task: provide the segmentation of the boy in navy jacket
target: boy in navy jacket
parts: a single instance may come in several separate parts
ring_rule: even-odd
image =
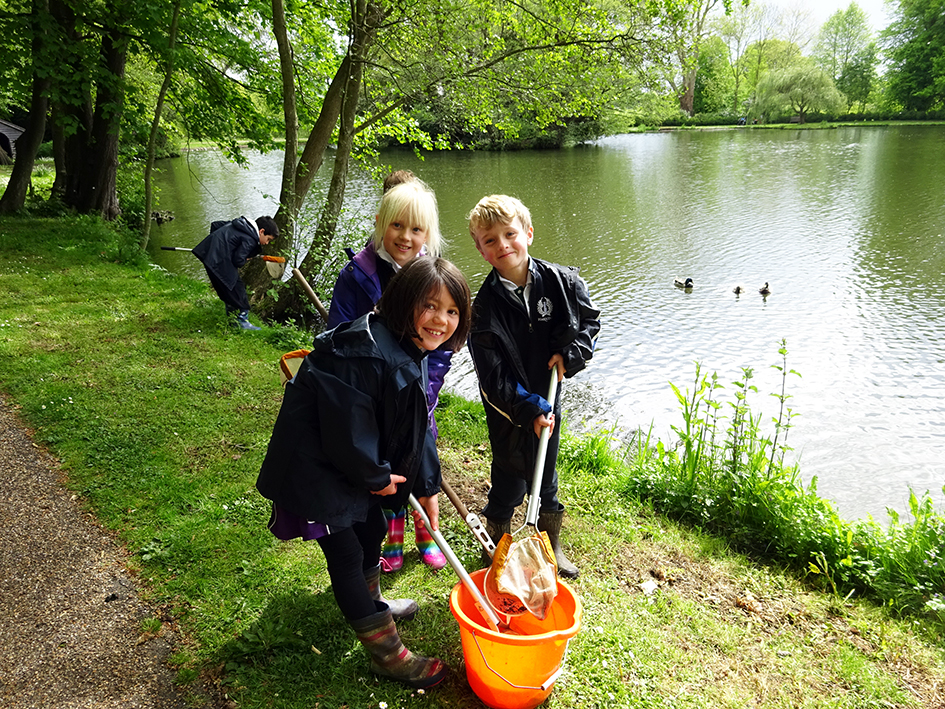
[[[236,323],[241,329],[256,330],[261,329],[250,323],[248,317],[250,306],[247,291],[238,271],[249,259],[261,254],[261,247],[267,245],[279,235],[279,228],[271,217],[263,216],[253,220],[242,216],[229,222],[216,221],[211,224],[209,235],[192,249],[192,253],[203,263],[212,286],[225,305],[227,314],[236,314]]]
[[[551,368],[556,368],[559,381],[584,369],[592,356],[600,327],[599,314],[577,269],[530,258],[528,248],[534,239],[529,211],[517,198],[496,194],[482,199],[468,215],[470,232],[480,253],[492,267],[475,299],[469,343],[487,419],[492,450],[491,487],[484,515],[493,540],[510,531],[512,514],[530,488],[542,427],[552,427],[541,485],[538,530],[548,532],[561,576],[575,578],[579,570],[565,557],[560,545],[560,532],[565,508],[557,498],[558,481],[555,466],[559,441],[561,415],[560,396],[553,402],[546,401],[540,393],[547,392]]]

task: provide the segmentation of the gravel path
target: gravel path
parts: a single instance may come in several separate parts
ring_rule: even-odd
[[[141,619],[156,614],[139,600],[136,583],[124,566],[122,549],[79,505],[62,484],[62,473],[56,461],[34,444],[6,398],[0,395],[0,646],[0,705],[6,709],[151,708],[183,709],[194,706],[173,683],[175,673],[166,663],[177,639],[166,629],[156,637],[142,637]],[[206,706],[212,702],[205,694],[195,704]]]

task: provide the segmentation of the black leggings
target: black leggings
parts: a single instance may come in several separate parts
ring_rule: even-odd
[[[344,616],[350,621],[358,620],[374,614],[377,610],[364,578],[364,572],[374,568],[379,564],[381,546],[387,532],[387,524],[380,505],[374,505],[369,511],[366,521],[334,532],[317,540],[325,556],[335,599]]]

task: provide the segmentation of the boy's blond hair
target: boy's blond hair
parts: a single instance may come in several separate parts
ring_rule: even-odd
[[[420,178],[413,179],[391,187],[382,197],[375,224],[374,247],[379,249],[383,243],[384,235],[389,225],[396,220],[402,219],[424,229],[427,235],[425,245],[427,254],[436,257],[441,255],[442,241],[439,225],[437,202],[433,192]]]
[[[490,195],[482,198],[467,216],[470,233],[475,240],[477,230],[491,227],[496,224],[509,224],[518,216],[525,232],[531,229],[531,218],[529,210],[519,199],[506,195]]]

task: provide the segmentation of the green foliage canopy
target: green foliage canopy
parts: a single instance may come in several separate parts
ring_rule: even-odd
[[[843,99],[830,77],[807,60],[788,68],[772,72],[764,76],[757,86],[757,110],[766,115],[778,114],[789,109],[797,115],[800,123],[805,122],[806,115],[812,111],[839,111],[844,105]]]
[[[893,0],[895,22],[880,34],[889,65],[887,90],[891,99],[907,110],[925,111],[945,107],[945,0]]]

